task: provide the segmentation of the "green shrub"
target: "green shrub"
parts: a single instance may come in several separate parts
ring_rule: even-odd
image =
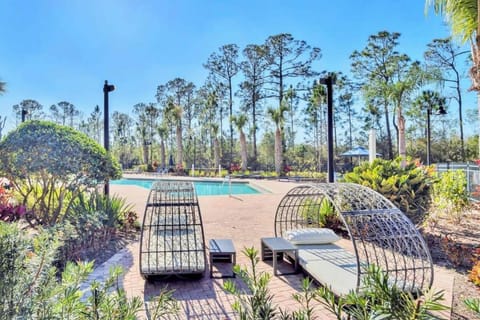
[[[263,171],[260,173],[261,177],[266,178],[273,178],[278,176],[276,172],[274,171]]]
[[[228,170],[224,169],[223,168],[220,172],[220,176],[223,177],[228,176],[226,175],[230,175],[229,174]]]
[[[130,320],[137,319],[136,315],[141,310],[143,305],[142,301],[139,297],[127,298],[125,291],[118,286],[120,282],[120,277],[123,273],[122,267],[115,266],[110,269],[109,276],[103,284],[94,280],[90,286],[90,294],[84,304],[84,310],[82,314],[83,319],[95,319]]]
[[[418,166],[416,162],[411,161],[407,161],[404,167],[401,166],[402,159],[398,158],[393,160],[376,159],[373,163],[365,162],[354,168],[353,172],[346,173],[343,179],[347,182],[356,183],[370,188],[378,192],[384,196],[400,209],[416,224],[424,220],[430,200],[430,189],[435,181],[435,177],[432,168]]]
[[[161,290],[159,295],[150,300],[147,304],[146,313],[147,311],[147,318],[153,320],[164,319],[168,317],[168,316],[172,316],[177,315],[180,310],[180,307],[177,300],[176,301],[173,297],[174,290],[168,290],[166,287]]]
[[[127,298],[124,290],[119,287],[119,278],[123,272],[120,267],[112,268],[108,278],[103,284],[94,281],[87,291],[88,297],[79,289],[93,269],[93,263],[68,263],[59,277],[53,263],[59,242],[56,235],[49,230],[43,230],[38,235],[31,237],[14,223],[0,223],[0,320],[23,319],[77,319],[81,320],[94,319],[136,319],[138,313],[142,307],[142,301],[139,297]],[[175,304],[171,295],[165,295],[161,293],[163,307],[170,307]],[[175,314],[179,309],[170,309],[169,314]]]
[[[327,174],[325,172],[305,171],[291,171],[287,173],[287,176],[292,177],[298,177],[302,178],[313,179],[321,181],[326,182],[327,178]]]
[[[134,167],[134,170],[137,171],[142,172],[146,172],[147,170],[147,165],[145,164],[141,164],[143,165],[138,165]]]
[[[74,261],[85,257],[94,252],[104,249],[108,243],[120,229],[128,229],[136,226],[137,218],[136,213],[132,210],[133,206],[126,204],[125,199],[115,195],[106,196],[96,191],[89,193],[81,193],[73,203],[65,219],[64,223],[60,224],[56,227],[62,241],[62,245],[59,250],[59,265],[62,266],[68,261]]]
[[[480,317],[480,299],[478,298],[470,298],[464,300],[464,303],[468,309],[476,313],[476,315]]]
[[[80,194],[76,200],[72,205],[70,212],[69,210],[68,220],[76,219],[76,218],[85,214],[90,215],[100,215],[101,222],[105,226],[115,228],[125,227],[127,216],[134,206],[130,204],[126,204],[126,200],[116,195],[107,196],[95,190],[94,192]]]
[[[465,174],[462,170],[457,170],[453,171],[448,171],[441,174],[439,180],[433,185],[432,202],[433,206],[432,215],[443,215],[448,217],[454,222],[459,222],[465,209],[469,206],[469,193],[467,189],[467,182]]]
[[[28,205],[30,222],[44,225],[53,225],[62,219],[65,213],[78,195],[108,178],[112,179],[121,177],[121,171],[118,162],[97,143],[86,135],[72,128],[45,121],[27,121],[11,132],[0,142],[0,173],[11,181],[21,204]]]
[[[316,291],[313,288],[313,281],[309,278],[304,278],[302,281],[302,289],[301,293],[294,293],[293,296],[294,300],[300,304],[301,308],[292,312],[291,314],[282,310],[280,310],[282,320],[283,319],[308,320],[312,319],[316,319],[314,312],[314,303],[317,297]]]
[[[277,307],[272,304],[273,295],[269,292],[268,285],[271,275],[265,272],[261,272],[259,273],[257,268],[259,262],[258,251],[252,247],[253,248],[246,248],[241,252],[246,255],[250,262],[250,271],[248,268],[237,265],[234,266],[234,271],[246,285],[249,291],[240,290],[233,281],[226,281],[224,284],[224,289],[228,292],[235,295],[236,300],[231,307],[238,313],[240,319],[273,319],[277,313]]]
[[[328,227],[336,230],[343,224],[340,220],[333,204],[325,198],[321,200],[306,199],[302,204],[301,209],[299,213],[309,224],[312,224],[312,227]]]
[[[224,289],[235,296],[235,300],[231,307],[237,312],[237,318],[242,320],[259,319],[305,320],[315,319],[313,302],[317,297],[316,291],[313,287],[313,281],[307,278],[302,280],[302,292],[293,294],[293,299],[299,303],[301,307],[297,310],[291,312],[284,310],[273,304],[273,300],[274,294],[270,292],[268,285],[271,278],[271,274],[258,271],[258,262],[259,264],[258,251],[252,247],[246,248],[242,251],[247,257],[250,263],[250,268],[234,265],[234,271],[241,279],[245,284],[248,290],[241,290],[236,286],[235,282],[229,280],[224,283]]]

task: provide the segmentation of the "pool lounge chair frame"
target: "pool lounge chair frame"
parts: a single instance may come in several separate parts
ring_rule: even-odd
[[[347,276],[347,272],[352,273],[353,268],[356,278],[350,288],[358,291],[367,272],[367,266],[373,264],[381,268],[388,276],[391,282],[403,290],[418,293],[431,287],[433,280],[433,265],[431,256],[427,246],[422,236],[410,220],[399,209],[383,196],[369,188],[360,185],[349,183],[322,183],[295,187],[286,194],[277,207],[275,219],[275,236],[284,237],[287,230],[308,228],[321,226],[319,212],[322,202],[327,202],[331,204],[342,222],[352,243],[353,250],[342,255],[337,249],[343,250],[334,244],[313,246],[299,246],[300,265],[320,283],[329,286],[339,295],[345,294],[345,287],[335,290],[335,285],[330,278],[338,279],[342,277],[342,272]],[[320,263],[309,261],[319,259],[325,254],[332,255],[331,260],[337,260],[336,265],[332,265],[327,258]],[[338,259],[339,254],[348,261],[353,261],[355,265],[343,268]],[[322,275],[322,271],[332,273],[329,275]]]
[[[202,219],[199,205],[193,182],[165,180],[153,183],[148,197],[143,220],[140,244],[140,273],[145,279],[154,276],[185,275],[203,275],[206,269],[206,249]]]

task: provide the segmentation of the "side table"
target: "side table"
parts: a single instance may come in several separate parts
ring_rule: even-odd
[[[288,241],[286,239],[279,237],[268,237],[264,238],[261,238],[261,257],[263,261],[268,259],[271,257],[273,261],[273,271],[274,275],[283,275],[294,274],[298,272],[298,249]],[[295,255],[294,268],[293,272],[278,274],[277,267],[278,258],[283,259],[284,253],[288,253],[289,251]]]
[[[236,252],[232,239],[211,239],[209,242],[209,252],[210,274],[210,278],[235,278],[235,274],[232,269],[232,275],[223,275],[219,277],[213,277],[213,262],[227,262],[232,264],[232,268],[236,263]]]

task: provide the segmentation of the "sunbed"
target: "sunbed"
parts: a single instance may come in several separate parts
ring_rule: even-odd
[[[325,184],[304,185],[295,187],[288,192],[278,205],[275,220],[275,235],[291,241],[298,249],[299,264],[305,272],[321,284],[329,287],[338,295],[343,295],[352,290],[357,291],[361,288],[362,282],[367,273],[368,266],[374,264],[387,274],[391,282],[406,291],[418,293],[430,287],[433,280],[433,263],[427,246],[420,233],[406,216],[388,200],[376,192],[366,187],[349,183],[323,183]],[[324,228],[320,212],[328,206],[334,211],[342,225],[339,229],[346,239],[337,242],[341,237]]]
[[[140,272],[143,277],[178,275],[203,275],[206,269],[206,257],[203,225],[199,206],[193,183],[180,181],[159,181],[152,185],[146,206],[142,227],[140,249]]]

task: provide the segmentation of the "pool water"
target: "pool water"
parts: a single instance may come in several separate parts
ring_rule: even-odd
[[[233,194],[231,195],[246,194],[259,194],[260,192],[246,183],[233,182],[229,185],[228,181],[224,182],[206,181],[193,181],[196,192],[198,196],[219,195],[226,195]],[[153,182],[157,181],[159,180],[135,179],[121,179],[119,180],[114,180],[110,181],[111,184],[120,185],[132,185],[150,189]]]

